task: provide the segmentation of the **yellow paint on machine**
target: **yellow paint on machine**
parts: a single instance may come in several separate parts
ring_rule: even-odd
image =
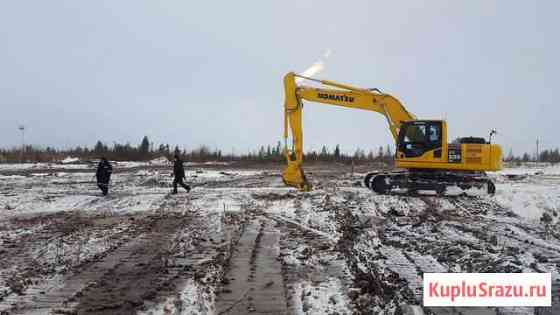
[[[302,100],[312,101],[316,103],[377,112],[386,118],[397,148],[396,157],[396,166],[405,169],[440,170],[447,170],[451,172],[473,172],[496,171],[502,169],[502,149],[498,144],[478,143],[448,144],[447,122],[443,120],[419,120],[404,107],[397,98],[374,89],[365,89],[326,80],[318,80],[298,75],[291,72],[284,76],[285,101],[284,106],[284,130],[285,148],[284,152],[288,164],[283,173],[283,179],[286,185],[296,187],[302,190],[310,190],[311,186],[305,177],[303,169],[303,126],[302,122],[303,110]],[[418,155],[413,154],[414,140],[407,140],[408,133],[401,134],[401,129],[412,128],[423,128],[422,136],[428,139],[428,128],[433,128],[437,133],[437,147],[424,150]],[[297,85],[296,78],[301,78],[318,82],[328,88],[318,88],[301,85]],[[288,139],[292,136],[291,149]]]

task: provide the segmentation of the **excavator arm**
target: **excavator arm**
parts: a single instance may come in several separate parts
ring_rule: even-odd
[[[304,190],[311,190],[311,185],[306,179],[302,168],[303,158],[303,147],[302,100],[331,105],[377,112],[385,116],[388,122],[391,133],[396,143],[401,124],[406,121],[417,119],[414,115],[408,112],[398,100],[390,95],[382,93],[376,89],[365,89],[326,80],[318,80],[301,76],[291,72],[284,76],[285,101],[284,105],[285,115],[284,131],[285,147],[284,153],[289,164],[282,174],[285,184]],[[318,82],[327,88],[315,88],[297,84],[296,78],[300,78]],[[292,149],[288,148],[288,139],[291,133],[292,137]]]

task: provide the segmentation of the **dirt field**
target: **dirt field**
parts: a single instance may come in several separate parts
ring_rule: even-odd
[[[560,237],[558,219],[560,201],[559,176],[543,174],[513,179],[496,174],[498,194],[492,197],[473,193],[436,198],[429,193],[416,196],[378,195],[359,186],[363,174],[350,174],[350,167],[311,168],[315,191],[303,193],[284,187],[276,169],[242,169],[229,167],[193,166],[188,168],[188,181],[195,187],[190,194],[169,195],[171,179],[168,168],[135,166],[119,168],[113,178],[110,195],[103,198],[93,183],[91,167],[0,169],[0,313],[6,314],[431,314],[560,314],[559,301],[554,299],[553,308],[539,309],[530,308],[470,309],[422,308],[422,273],[427,272],[552,272],[555,291],[560,284]],[[552,221],[540,221],[545,212]]]

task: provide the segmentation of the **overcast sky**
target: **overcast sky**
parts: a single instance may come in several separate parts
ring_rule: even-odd
[[[495,139],[504,146],[505,154],[511,146],[516,154],[534,150],[537,136],[544,147],[559,147],[557,126],[560,122],[560,107],[557,102],[560,44],[558,40],[560,1],[290,1],[124,1],[0,1],[0,147],[10,147],[20,143],[19,123],[26,126],[26,142],[46,146],[93,145],[97,140],[138,143],[144,134],[153,140],[192,148],[204,144],[230,151],[233,147],[237,152],[281,140],[283,124],[283,97],[282,76],[289,71],[303,72],[329,49],[331,53],[318,77],[369,88],[376,87],[399,98],[418,118],[447,118],[451,136],[487,136],[490,129],[495,128],[501,134]],[[308,103],[304,111],[305,149],[319,149],[323,143],[333,146],[338,143],[348,152],[360,147],[371,148],[393,143],[385,119],[379,114]]]

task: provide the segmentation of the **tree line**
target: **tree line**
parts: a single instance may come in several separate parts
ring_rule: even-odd
[[[68,149],[58,149],[51,147],[41,147],[28,145],[23,148],[0,149],[0,162],[16,163],[21,161],[32,162],[54,162],[59,161],[69,156],[79,158],[83,160],[96,159],[102,156],[115,161],[147,161],[163,156],[170,159],[176,154],[180,156],[187,161],[199,162],[212,161],[248,161],[279,162],[284,160],[284,147],[280,141],[273,145],[263,145],[254,150],[242,153],[226,152],[220,149],[213,149],[205,145],[189,150],[167,144],[156,144],[150,141],[148,137],[144,136],[138,145],[114,143],[110,145],[98,140],[92,147],[80,146]],[[304,154],[304,158],[309,161],[368,162],[381,162],[391,164],[394,157],[394,152],[390,146],[380,146],[375,150],[366,150],[359,148],[352,153],[345,153],[339,144],[333,148],[323,145],[320,150],[310,150]],[[560,162],[559,148],[540,151],[536,160],[535,156],[525,153],[520,156],[515,156],[511,149],[508,155],[503,158],[505,162],[525,162],[537,160],[541,162],[556,163]]]
[[[200,162],[211,161],[248,161],[279,162],[284,160],[284,147],[280,141],[273,145],[263,145],[254,150],[242,153],[226,152],[220,149],[213,149],[205,145],[189,150],[167,144],[156,144],[150,141],[148,137],[144,136],[138,145],[115,143],[110,145],[99,140],[92,147],[84,146],[79,146],[67,149],[58,149],[51,147],[43,147],[28,145],[23,148],[0,149],[0,162],[9,163],[22,162],[56,162],[68,157],[75,157],[85,160],[97,159],[102,156],[114,161],[148,161],[162,156],[170,159],[176,154],[180,156],[186,161]],[[340,145],[330,148],[324,144],[319,151],[311,150],[303,154],[306,161],[323,161],[358,162],[373,161],[390,163],[393,159],[394,152],[388,146],[384,148],[381,146],[376,150],[357,149],[353,154],[344,153]]]
[[[504,161],[509,162],[527,162],[534,161],[550,163],[555,164],[560,162],[560,152],[558,148],[554,149],[546,149],[540,152],[537,158],[537,154],[532,155],[526,152],[519,156],[515,156],[511,149],[508,154],[504,159]]]

